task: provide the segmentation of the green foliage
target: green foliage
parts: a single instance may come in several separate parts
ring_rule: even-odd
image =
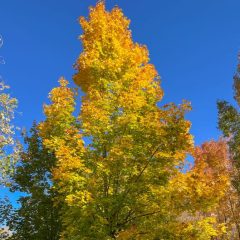
[[[231,211],[227,214],[229,219],[228,221],[233,223],[238,234],[238,239],[240,239],[240,220],[239,222],[240,216],[240,146],[240,114],[239,110],[240,102],[240,65],[238,65],[237,72],[234,78],[234,97],[237,102],[238,106],[236,107],[225,101],[218,101],[217,105],[218,107],[218,126],[220,130],[222,130],[224,136],[227,140],[229,148],[229,156],[231,160],[230,169],[231,167],[232,190],[228,200],[230,207]],[[235,191],[238,194],[235,197]]]
[[[55,163],[55,158],[47,149],[43,147],[41,138],[40,138],[35,123],[31,130],[31,136],[26,136],[24,138],[27,149],[20,154],[20,159],[16,167],[14,174],[11,179],[11,185],[10,190],[13,192],[21,192],[25,194],[18,199],[20,206],[19,208],[14,208],[8,203],[5,208],[6,223],[12,233],[10,240],[55,240],[59,239],[59,236],[61,228],[61,224],[59,220],[59,207],[54,207],[53,199],[56,195],[55,191],[52,189],[51,170]]]
[[[240,147],[239,149],[240,143],[240,114],[238,108],[235,107],[225,101],[219,101],[218,104],[218,114],[219,116],[218,125],[220,129],[223,132],[224,136],[228,138],[228,142],[230,150],[232,161],[233,159],[233,167],[235,168],[235,172],[233,182],[233,184],[236,189],[239,193],[240,196],[240,176],[239,172],[240,168]],[[239,81],[237,77],[235,77],[235,87],[238,86],[237,83]],[[236,94],[239,94],[238,90],[236,89],[235,88]],[[238,99],[239,95],[236,95],[235,98]]]

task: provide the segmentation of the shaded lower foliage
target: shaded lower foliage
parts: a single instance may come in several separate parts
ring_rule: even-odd
[[[11,237],[7,239],[16,240],[26,239],[37,240],[58,240],[61,228],[61,224],[59,220],[60,211],[60,207],[53,204],[53,198],[56,197],[54,190],[52,189],[51,174],[50,172],[55,163],[55,159],[54,155],[48,152],[48,150],[43,147],[41,138],[39,136],[35,122],[31,130],[31,135],[24,138],[27,149],[22,152],[20,160],[12,179],[10,191],[15,192],[21,192],[18,202],[20,206],[15,208],[10,204],[5,201],[2,208],[5,212],[5,223],[11,232]]]

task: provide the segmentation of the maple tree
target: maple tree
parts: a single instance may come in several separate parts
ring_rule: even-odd
[[[46,147],[54,152],[57,160],[56,166],[53,170],[53,178],[54,184],[62,197],[55,201],[65,202],[65,209],[63,219],[64,229],[61,239],[121,239],[121,235],[128,234],[128,238],[145,239],[158,236],[157,229],[153,232],[148,230],[149,224],[156,226],[163,213],[162,203],[159,199],[159,189],[167,184],[168,180],[180,170],[176,167],[182,165],[186,154],[192,146],[192,137],[189,133],[190,123],[183,117],[190,108],[189,104],[185,102],[181,105],[168,104],[162,107],[157,107],[163,96],[163,92],[160,86],[160,78],[154,66],[150,64],[147,47],[133,42],[129,28],[129,21],[118,7],[109,12],[105,8],[104,2],[100,2],[95,7],[90,9],[89,19],[79,18],[84,33],[81,37],[83,45],[83,51],[75,65],[77,72],[74,78],[75,83],[86,93],[82,100],[81,111],[78,117],[74,116],[76,101],[76,89],[68,87],[68,81],[60,79],[60,86],[52,90],[50,97],[51,103],[43,108],[47,119],[39,125],[41,136]]]

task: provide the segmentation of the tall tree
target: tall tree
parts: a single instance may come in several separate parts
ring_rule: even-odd
[[[62,235],[62,239],[121,239],[124,234],[130,239],[159,239],[158,222],[166,213],[160,200],[161,190],[179,170],[177,166],[182,165],[186,154],[192,146],[192,137],[189,133],[190,123],[184,117],[186,111],[190,109],[189,104],[185,102],[179,106],[169,104],[162,107],[157,107],[163,96],[158,74],[154,66],[149,63],[148,51],[146,47],[133,42],[129,28],[129,20],[125,17],[120,9],[116,7],[110,12],[106,11],[104,3],[100,2],[95,7],[90,9],[89,19],[80,18],[80,23],[83,29],[83,34],[81,38],[83,45],[83,51],[76,63],[77,72],[74,78],[76,84],[85,92],[79,117],[74,117],[76,91],[68,87],[68,81],[60,79],[60,86],[52,90],[50,94],[51,104],[44,107],[46,120],[40,124],[40,133],[44,141],[44,145],[55,153],[57,160],[57,166],[53,171],[54,184],[62,196],[66,209],[63,219],[65,230]]]
[[[2,215],[5,216],[5,221],[12,234],[8,239],[13,240],[24,240],[28,239],[35,240],[58,240],[60,237],[60,233],[61,227],[59,206],[54,206],[53,198],[56,197],[56,193],[52,187],[52,179],[51,170],[55,163],[55,158],[53,154],[48,152],[48,150],[42,145],[42,141],[40,137],[35,122],[31,130],[31,136],[25,136],[24,140],[27,147],[25,151],[21,152],[19,160],[14,173],[11,179],[11,184],[10,191],[15,192],[21,192],[20,196],[18,200],[19,207],[13,207],[8,201],[3,210]]]

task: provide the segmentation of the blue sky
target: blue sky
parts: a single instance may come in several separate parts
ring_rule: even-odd
[[[150,52],[151,61],[156,67],[162,79],[162,86],[165,92],[164,103],[170,102],[181,103],[182,99],[188,100],[192,103],[193,111],[186,116],[192,123],[191,133],[194,133],[196,145],[212,138],[216,139],[220,134],[217,129],[217,116],[216,101],[223,98],[233,103],[232,92],[232,79],[237,63],[237,55],[240,48],[239,14],[240,0],[166,0],[106,0],[108,10],[115,5],[120,6],[127,17],[131,19],[131,28],[134,40],[147,45]],[[22,114],[17,114],[17,124],[21,127],[29,128],[35,118],[38,121],[43,119],[42,104],[47,101],[47,95],[52,88],[57,85],[57,81],[60,76],[65,76],[70,81],[74,71],[72,66],[81,51],[81,44],[77,37],[81,34],[81,29],[78,23],[78,16],[88,16],[88,6],[95,5],[96,0],[26,0],[22,1],[16,0],[0,0],[0,32],[4,39],[4,44],[0,51],[0,55],[4,56],[6,64],[0,66],[0,74],[11,87],[11,94],[19,99],[18,111]]]

